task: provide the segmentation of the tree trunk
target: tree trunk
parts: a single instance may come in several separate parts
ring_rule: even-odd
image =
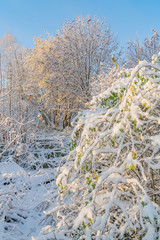
[[[55,109],[53,113],[54,115],[54,123],[55,127],[58,127],[59,126],[59,122],[58,111],[56,110]]]
[[[68,126],[71,126],[71,113],[64,112],[63,117],[63,129]]]

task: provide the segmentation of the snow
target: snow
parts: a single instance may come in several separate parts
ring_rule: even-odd
[[[28,239],[32,236],[37,235],[41,229],[40,223],[44,217],[42,213],[42,209],[48,207],[50,204],[50,200],[47,201],[47,197],[51,191],[58,191],[54,180],[47,184],[45,183],[49,180],[55,178],[56,171],[55,169],[49,170],[43,170],[40,172],[35,171],[31,172],[26,171],[20,168],[16,163],[12,162],[9,162],[0,164],[1,176],[0,182],[1,184],[0,198],[1,210],[3,217],[7,218],[16,219],[10,222],[3,222],[4,228],[1,233],[2,239],[8,239],[11,237],[17,239]],[[5,206],[3,201],[5,200]],[[1,221],[3,219],[1,215]]]
[[[56,183],[57,167],[53,168],[41,168],[36,170],[32,170],[28,168],[24,168],[19,165],[10,157],[0,162],[0,239],[5,240],[18,240],[35,239],[36,236],[38,236],[44,226],[43,231],[49,233],[53,227],[49,224],[53,223],[53,219],[45,215],[45,211],[56,206],[56,200],[58,193],[58,191]],[[62,142],[66,151],[68,151],[69,134],[54,132],[54,135],[52,132],[52,141],[56,144],[57,137],[61,143]],[[53,159],[56,163],[56,167],[60,162],[61,156]],[[41,149],[41,153],[43,151],[47,152],[47,149]],[[50,144],[50,142],[45,141],[45,145]],[[42,132],[41,141],[44,140]],[[44,159],[39,158],[39,162]],[[58,146],[59,145],[55,144],[57,150]],[[47,222],[49,223],[47,226]]]
[[[84,218],[85,217],[92,219],[92,214],[93,208],[89,206],[88,207],[84,207],[81,211],[78,216],[75,220],[74,224],[73,229],[77,229],[82,222],[83,222]]]

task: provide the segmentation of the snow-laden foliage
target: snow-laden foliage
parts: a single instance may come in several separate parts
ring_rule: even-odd
[[[137,239],[150,240],[159,239],[160,235],[159,227],[160,223],[160,115],[160,67],[156,64],[144,62],[140,62],[136,68],[122,73],[120,78],[106,91],[93,98],[90,104],[90,110],[85,110],[76,117],[74,122],[75,126],[70,147],[71,151],[67,162],[61,169],[56,182],[59,187],[58,206],[45,213],[48,216],[52,216],[56,222],[56,228],[48,225],[42,232],[38,239],[98,239],[105,239],[109,240],[118,239]]]

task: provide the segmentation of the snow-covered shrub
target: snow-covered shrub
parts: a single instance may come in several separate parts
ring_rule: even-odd
[[[43,237],[38,239],[98,239],[108,240],[121,239],[141,239],[145,240],[160,239],[160,233],[159,229],[160,223],[160,67],[156,64],[152,64],[145,62],[140,62],[135,69],[124,72],[118,80],[108,90],[93,98],[90,104],[90,110],[86,110],[78,115],[74,121],[75,126],[70,147],[71,151],[68,160],[65,165],[61,168],[60,173],[56,181],[59,188],[58,205],[50,211],[45,213],[47,216],[52,215],[56,223],[56,227],[47,226],[48,232],[44,229],[42,232]],[[51,238],[47,238],[47,232]]]
[[[68,155],[69,150],[68,145],[70,137],[69,130],[62,134],[61,132],[51,130],[47,132],[47,131],[42,129],[38,132],[37,129],[31,129],[29,123],[24,124],[16,121],[10,118],[0,120],[0,161],[5,162],[11,160],[15,162],[20,166],[26,169],[34,170],[38,170],[44,168],[50,168],[57,167],[61,161],[63,164],[66,159],[65,155]],[[27,130],[23,132],[21,128],[25,125],[27,125]]]
[[[29,130],[30,129],[27,123],[19,122],[17,120],[7,117],[9,118],[5,118],[1,119],[0,124],[0,161],[5,161],[7,158],[12,157],[15,162],[20,163],[22,158],[26,157],[26,152],[28,151],[27,146],[28,148],[27,143],[29,142],[29,138],[26,136],[28,135],[27,130]],[[26,127],[27,125],[27,129],[25,129]]]

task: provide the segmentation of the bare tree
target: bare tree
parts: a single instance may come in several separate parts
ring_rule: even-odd
[[[64,24],[60,35],[59,33],[55,39],[56,43],[55,45],[56,47],[55,51],[60,57],[61,65],[57,58],[57,64],[59,68],[72,83],[78,87],[73,90],[77,93],[86,98],[90,97],[90,85],[92,76],[99,74],[100,66],[103,62],[103,67],[106,71],[113,64],[111,56],[116,53],[118,46],[117,40],[113,35],[109,26],[105,25],[101,20],[94,17],[92,20],[88,17],[84,18],[80,17],[76,17],[72,22],[68,21]]]
[[[160,35],[153,29],[152,31],[153,33],[151,37],[150,38],[146,37],[142,43],[139,40],[137,36],[135,41],[130,41],[127,43],[127,47],[126,56],[128,63],[129,66],[135,66],[138,62],[139,61],[145,60],[148,62],[150,62],[152,58],[153,55],[158,53],[160,50]]]
[[[2,62],[3,84],[3,94],[7,93],[5,92],[9,92],[9,93],[3,101],[3,106],[1,105],[2,108],[5,115],[5,117],[13,118],[17,120],[18,121],[26,121],[28,117],[28,102],[25,96],[25,86],[27,79],[27,74],[26,69],[24,65],[24,61],[26,53],[25,49],[21,46],[20,47],[15,37],[10,34],[5,34],[1,40],[0,41],[0,50],[2,57]]]

